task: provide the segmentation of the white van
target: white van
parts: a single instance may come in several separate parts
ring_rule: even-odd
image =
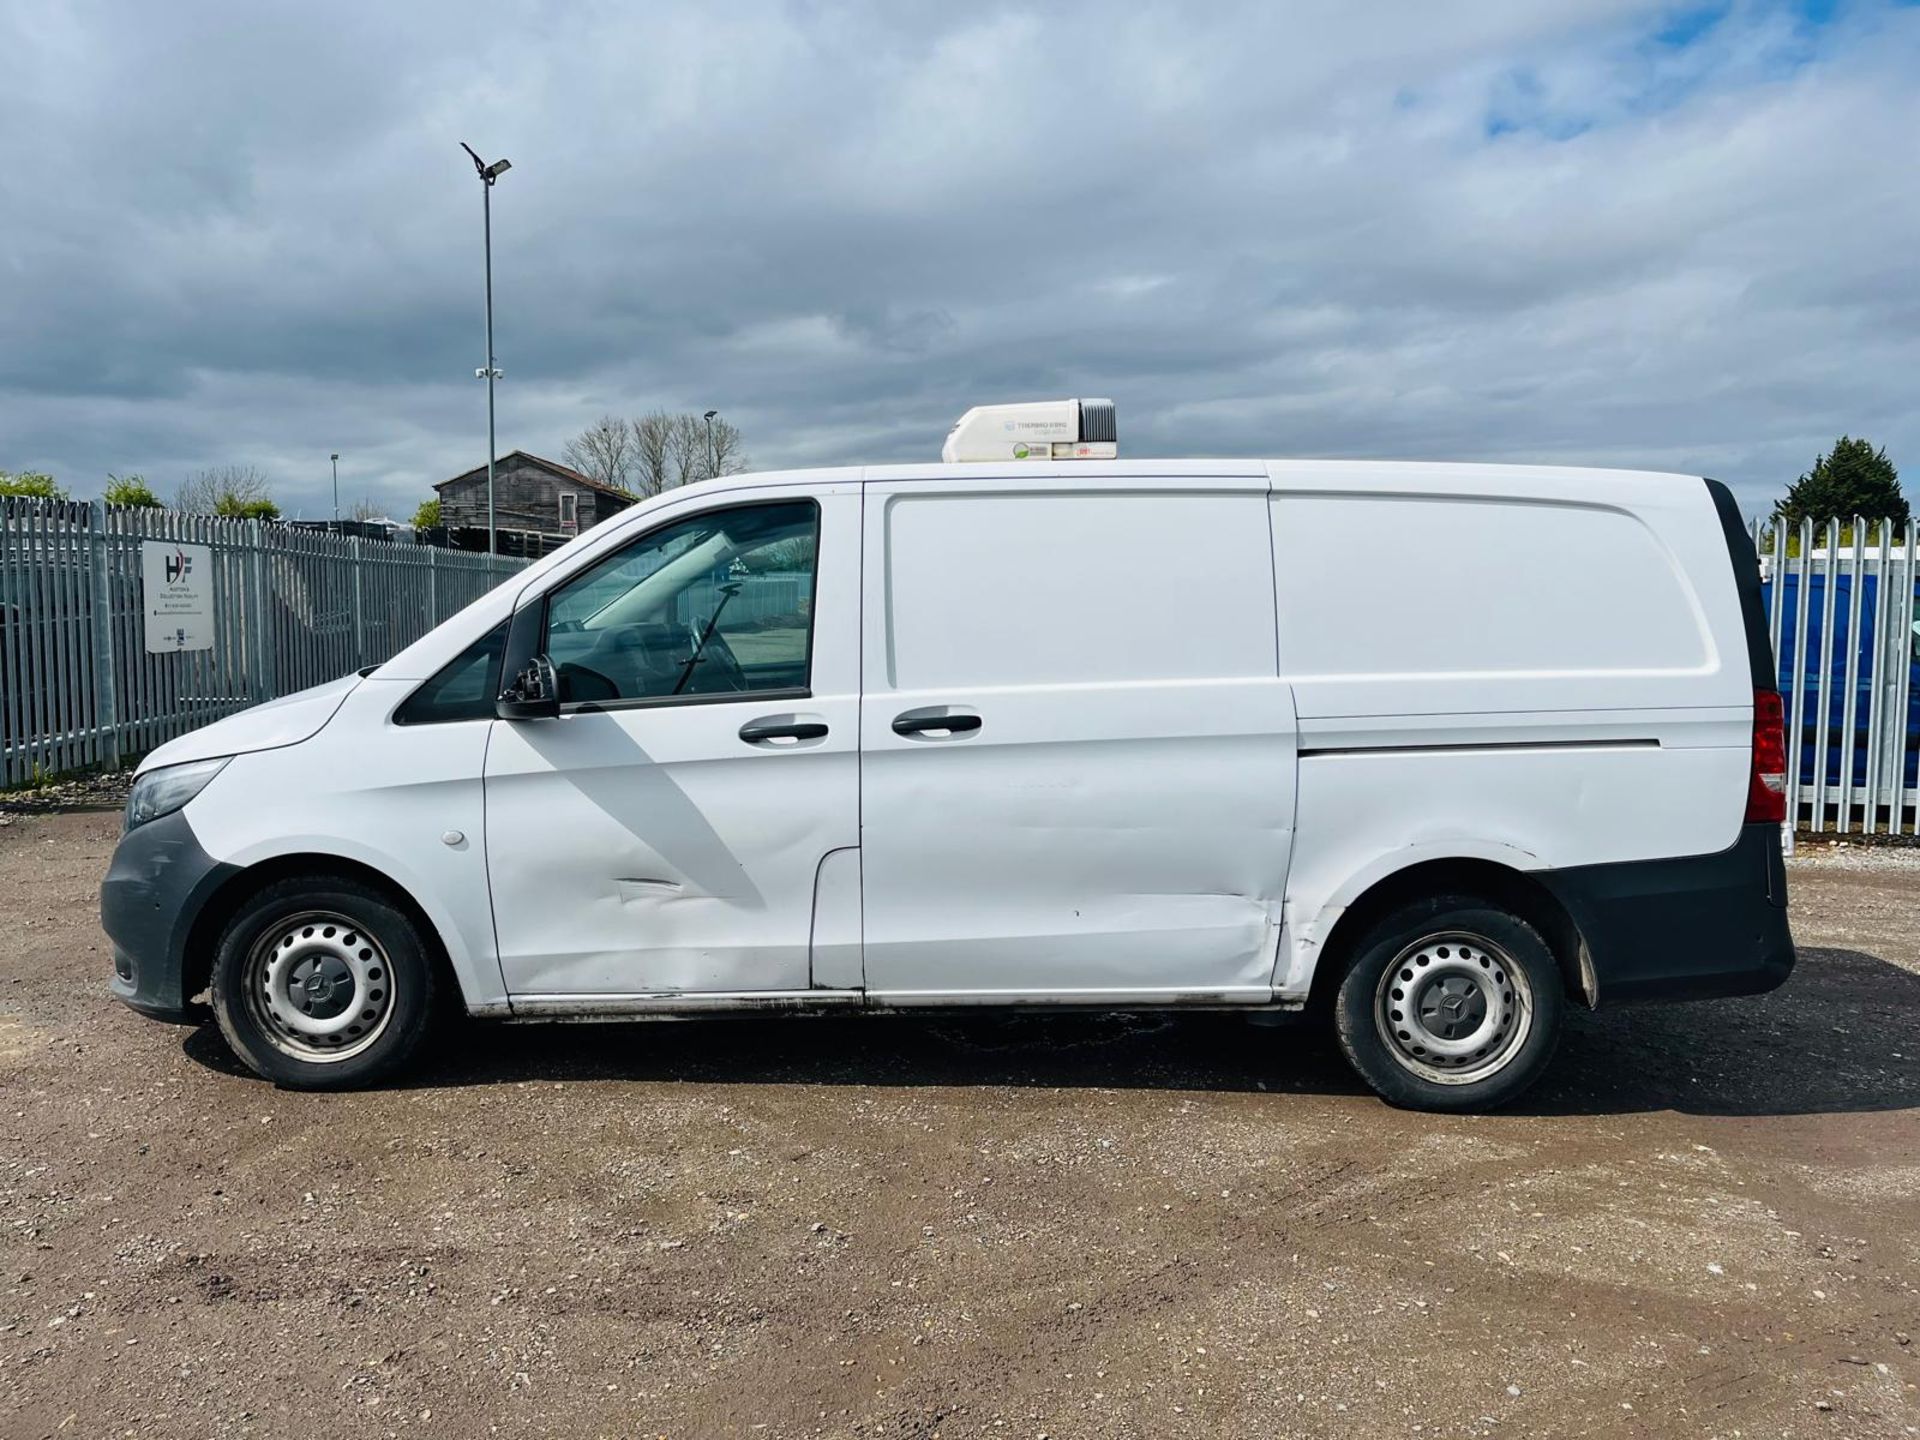
[[[909,1011],[941,1007],[1235,1008],[1325,1016],[1363,1079],[1395,1104],[1459,1110],[1512,1098],[1547,1065],[1565,1005],[1749,994],[1779,986],[1793,964],[1781,851],[1784,748],[1752,550],[1726,488],[1698,477],[1537,467],[1353,462],[1125,461],[1100,456],[740,475],[663,494],[580,536],[376,668],[218,722],[159,748],[141,767],[101,903],[120,997],[144,1014],[188,1020],[203,990],[233,1050],[264,1077],[297,1088],[368,1084],[403,1063],[447,1000],[474,1016],[519,1020],[767,1010]]]

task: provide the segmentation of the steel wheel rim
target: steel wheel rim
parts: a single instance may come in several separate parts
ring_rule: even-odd
[[[363,1052],[383,1035],[394,1010],[394,975],[383,946],[364,926],[337,912],[314,911],[280,919],[262,931],[249,952],[242,980],[247,1008],[260,1033],[282,1053],[307,1063],[338,1063]]]
[[[1469,1085],[1497,1073],[1513,1060],[1529,1036],[1535,1010],[1530,980],[1509,953],[1483,936],[1450,930],[1426,936],[1403,948],[1381,976],[1374,1011],[1377,1032],[1397,1065],[1420,1078],[1443,1085]]]

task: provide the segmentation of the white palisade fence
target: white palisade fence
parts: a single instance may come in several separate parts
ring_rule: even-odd
[[[13,785],[93,766],[123,764],[169,739],[226,715],[384,660],[523,566],[525,561],[342,536],[269,523],[73,502],[0,498],[0,784]],[[211,648],[147,653],[141,553],[146,540],[208,548],[212,574],[197,578],[209,594]]]
[[[1916,691],[1916,527],[1855,517],[1852,521],[1753,527],[1760,555],[1768,622],[1787,722],[1788,788],[1793,819],[1815,831],[1914,834],[1920,827],[1920,691]]]

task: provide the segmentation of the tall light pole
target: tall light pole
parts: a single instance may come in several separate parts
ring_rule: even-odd
[[[338,480],[337,463],[340,455],[336,452],[329,455],[332,468],[333,508],[333,519],[336,525],[339,521]]]
[[[466,142],[459,142],[470,157],[483,184],[483,218],[485,254],[486,336],[487,361],[485,367],[476,370],[476,378],[486,378],[488,399],[488,452],[487,469],[488,523],[488,554],[496,554],[497,534],[495,526],[495,381],[503,375],[496,363],[493,339],[490,221],[490,193],[499,176],[512,167],[505,157],[488,165]]]
[[[709,478],[717,477],[717,456],[714,446],[714,436],[713,423],[718,411],[710,408],[704,415],[706,425],[709,456]]]

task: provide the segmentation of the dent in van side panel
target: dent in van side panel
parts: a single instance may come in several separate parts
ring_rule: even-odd
[[[1290,945],[1282,958],[1275,986],[1284,998],[1304,997],[1322,944],[1343,910],[1380,879],[1425,860],[1481,858],[1524,871],[1713,852],[1732,844],[1741,827],[1748,754],[1741,746],[1676,748],[1604,744],[1456,750],[1359,750],[1303,757],[1299,769],[1299,845],[1289,886]]]
[[[292,853],[332,855],[366,864],[405,890],[427,916],[445,947],[469,1010],[504,1010],[505,990],[496,956],[486,878],[481,778],[491,719],[415,726],[391,726],[386,718],[412,689],[412,682],[386,681],[375,675],[349,694],[332,723],[301,744],[237,757],[188,807],[193,828],[209,854],[243,868]]]

